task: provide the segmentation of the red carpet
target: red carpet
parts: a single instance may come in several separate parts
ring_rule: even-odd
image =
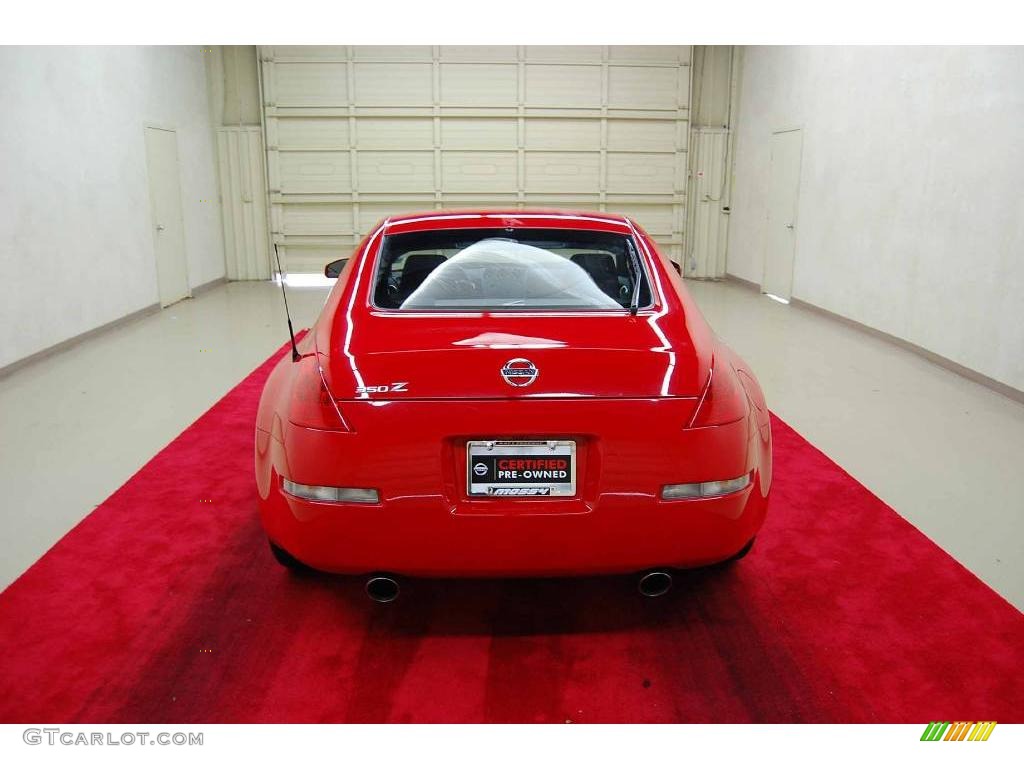
[[[768,521],[751,555],[737,566],[688,573],[671,597],[650,602],[637,597],[632,579],[410,583],[397,604],[379,606],[364,598],[360,581],[327,576],[291,577],[272,560],[256,517],[252,462],[253,416],[270,361],[243,381],[66,536],[0,597],[0,722],[453,721],[580,722],[607,721],[839,721],[1024,720],[1024,617],[787,426],[775,419],[775,489]]]

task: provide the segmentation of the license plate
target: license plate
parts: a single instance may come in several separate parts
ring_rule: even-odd
[[[527,498],[558,496],[573,496],[576,492],[576,442],[564,440],[540,441],[496,441],[468,441],[467,448],[468,493],[472,496]]]

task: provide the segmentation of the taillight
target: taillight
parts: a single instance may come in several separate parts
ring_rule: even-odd
[[[319,361],[319,356],[314,354],[304,357],[294,364],[297,368],[292,388],[289,416],[289,420],[297,426],[334,431],[350,431],[338,405],[330,391]]]
[[[738,376],[726,360],[716,357],[704,395],[689,425],[690,428],[711,426],[730,423],[746,416],[748,411],[748,402],[746,394],[739,381]]]

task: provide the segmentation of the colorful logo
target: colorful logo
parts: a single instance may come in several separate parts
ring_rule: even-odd
[[[957,721],[955,722],[930,722],[921,737],[920,741],[987,741],[997,723],[993,721]]]

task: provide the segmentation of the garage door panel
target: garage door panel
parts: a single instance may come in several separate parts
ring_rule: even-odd
[[[398,151],[392,152],[368,151],[358,153],[357,157],[358,179],[360,192],[432,192],[435,188],[433,152]]]
[[[355,63],[355,87],[354,102],[356,106],[382,106],[395,107],[428,106],[433,103],[433,78],[432,65],[428,63]]]
[[[623,109],[677,110],[679,103],[679,69],[675,67],[645,67],[611,66],[609,70],[609,107]]]
[[[427,203],[360,203],[357,220],[358,230],[359,235],[367,235],[382,219],[418,211],[426,211],[432,209],[434,205]]]
[[[346,150],[350,147],[349,124],[348,118],[288,118],[276,120],[278,148],[282,150],[295,149],[329,149]]]
[[[527,152],[525,156],[525,182],[524,187],[527,192],[559,192],[578,193],[597,192],[600,188],[600,155],[596,153],[570,152]]]
[[[440,208],[455,210],[469,209],[474,210],[499,210],[503,208],[515,208],[518,203],[518,197],[515,193],[507,194],[496,194],[482,195],[478,193],[447,193],[441,197]]]
[[[274,102],[276,106],[285,107],[328,106],[348,102],[347,63],[309,63],[277,62],[274,66]]]
[[[378,118],[362,117],[357,122],[357,145],[359,150],[393,149],[397,150],[422,149],[433,149],[434,131],[433,120],[429,118]]]
[[[492,107],[516,106],[518,102],[518,67],[514,64],[441,64],[441,103],[445,106]]]
[[[675,152],[677,141],[677,122],[673,120],[619,120],[612,119],[608,120],[607,148],[611,151]]]
[[[517,148],[518,136],[518,124],[516,119],[506,118],[448,118],[441,121],[440,127],[442,148],[457,150],[468,149],[495,150],[513,150]]]
[[[433,53],[432,46],[386,46],[358,45],[352,47],[353,58],[358,61],[431,61]]]
[[[647,233],[657,240],[665,240],[670,238],[679,226],[676,221],[675,206],[669,204],[647,205],[625,204],[620,203],[615,206],[615,210],[634,219]]]
[[[442,61],[505,62],[517,62],[518,51],[516,46],[441,46],[440,53]]]
[[[336,244],[325,244],[321,243],[305,245],[300,242],[289,243],[282,250],[282,256],[287,264],[286,271],[297,273],[322,273],[327,264],[337,259],[350,256],[352,251],[352,245],[340,241]]]
[[[635,153],[615,153],[609,152],[607,156],[607,189],[609,193],[628,193],[670,195],[674,192],[675,176],[675,154]]]
[[[274,46],[269,48],[270,55],[276,60],[289,59],[300,59],[304,60],[319,59],[342,61],[346,60],[348,56],[348,47],[344,46]]]
[[[526,46],[526,61],[532,62],[579,63],[601,63],[603,55],[603,46],[585,46],[567,45],[563,46],[551,45]]]
[[[672,66],[689,63],[689,46],[611,46],[609,52],[609,60],[613,62],[630,62],[663,63]]]
[[[602,72],[600,67],[591,66],[529,64],[526,67],[525,79],[526,85],[525,104],[530,107],[587,108],[601,108],[601,96]]]
[[[300,203],[282,205],[282,231],[286,236],[301,235],[321,235],[352,236],[354,229],[353,205],[349,203],[341,204],[324,204]]]
[[[563,119],[529,118],[525,125],[525,149],[542,150],[601,150],[601,125],[599,120],[589,119]]]
[[[601,207],[601,195],[595,192],[587,193],[548,193],[536,192],[526,194],[523,203],[525,208],[558,208],[571,210],[598,211]],[[614,207],[610,206],[606,209],[610,212],[617,212]]]
[[[277,152],[278,166],[278,176],[281,193],[350,193],[352,189],[350,161],[347,153],[323,152],[318,151],[302,152]]]
[[[499,193],[517,188],[518,154],[514,152],[445,151],[442,156],[442,188],[447,192]]]

